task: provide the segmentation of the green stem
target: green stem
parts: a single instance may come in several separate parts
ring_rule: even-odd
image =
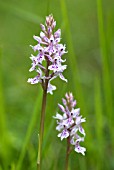
[[[68,137],[67,140],[67,144],[66,157],[65,170],[68,170],[69,157],[70,151],[70,137]]]
[[[41,169],[41,160],[42,146],[43,139],[44,127],[45,114],[46,106],[47,91],[47,89],[43,91],[42,107],[41,114],[40,129],[39,140],[38,153],[37,168],[39,170]]]
[[[46,79],[44,84],[43,85],[43,92],[42,107],[41,113],[40,126],[40,132],[39,137],[38,152],[37,166],[37,170],[41,170],[41,163],[42,157],[41,159],[42,151],[42,146],[43,140],[44,126],[45,117],[46,103],[47,95],[48,81],[50,80]],[[47,67],[45,76],[48,77],[49,75],[49,69],[48,71],[49,62],[47,62]]]

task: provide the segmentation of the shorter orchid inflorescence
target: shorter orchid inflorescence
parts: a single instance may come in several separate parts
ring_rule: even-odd
[[[29,78],[28,81],[29,83],[34,84],[39,83],[41,84],[43,89],[47,91],[47,93],[53,94],[53,90],[57,89],[56,88],[56,86],[55,86],[50,83],[52,79],[56,78],[58,76],[63,80],[67,82],[67,79],[65,79],[62,73],[65,69],[66,69],[67,65],[63,65],[61,64],[67,60],[65,60],[62,59],[62,55],[66,53],[65,48],[66,48],[65,45],[64,45],[60,43],[61,37],[61,31],[59,28],[55,33],[54,30],[56,25],[56,21],[54,21],[54,19],[52,15],[50,15],[46,17],[45,25],[42,24],[40,25],[42,30],[40,33],[40,36],[33,36],[33,38],[37,41],[37,45],[33,46],[31,46],[32,48],[35,52],[38,51],[38,52],[37,56],[35,56],[31,55],[30,59],[32,60],[32,66],[29,71],[31,71],[30,72],[35,70],[37,74],[34,78]]]
[[[62,141],[64,138],[69,138],[69,140],[70,144],[75,146],[75,151],[84,155],[85,155],[86,148],[80,146],[80,142],[82,142],[84,141],[85,133],[84,129],[83,129],[81,124],[86,121],[84,117],[83,119],[82,116],[80,114],[80,110],[79,108],[75,109],[74,108],[76,105],[76,100],[74,100],[72,93],[66,93],[65,97],[66,99],[62,98],[63,105],[59,104],[58,105],[61,112],[63,112],[63,115],[56,113],[56,116],[53,118],[57,119],[57,125],[56,130],[57,130],[61,133],[57,134],[59,135],[57,136],[61,138]]]

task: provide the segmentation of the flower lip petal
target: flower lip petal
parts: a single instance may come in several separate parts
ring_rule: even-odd
[[[36,84],[40,81],[38,76],[37,76],[33,78],[29,78],[27,82],[32,84]]]
[[[56,130],[60,131],[64,129],[62,128],[64,128],[62,124],[59,124],[56,128]]]
[[[76,125],[72,127],[71,130],[70,134],[71,136],[76,134],[78,130],[78,127]]]
[[[68,128],[69,128],[73,125],[74,121],[71,117],[65,120],[64,121],[64,125]]]
[[[85,155],[86,148],[82,147],[78,145],[78,146],[75,147],[75,151],[82,154],[83,155]]]
[[[51,82],[49,80],[48,84],[47,93],[50,93],[52,95],[53,94],[53,90],[56,90],[56,86],[55,86],[49,83]]]
[[[53,118],[62,120],[63,118],[58,112],[55,117],[54,115]]]
[[[58,137],[62,137],[61,138],[62,141],[63,139],[68,137],[69,135],[69,134],[68,130],[64,129],[61,133],[58,134]]]
[[[73,113],[73,117],[76,118],[78,115],[79,117],[80,112],[80,108],[75,109],[73,108],[71,112]]]

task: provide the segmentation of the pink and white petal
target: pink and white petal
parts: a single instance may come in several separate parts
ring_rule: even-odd
[[[56,113],[56,116],[53,116],[53,118],[62,120],[63,119],[63,115],[62,117],[59,113]]]
[[[52,31],[52,28],[50,27],[48,27],[48,31],[47,29],[49,35],[51,35]]]
[[[67,65],[62,65],[61,68],[62,72],[63,71],[67,68]]]
[[[86,135],[84,130],[80,124],[79,128],[79,132],[85,136]]]
[[[61,38],[56,38],[54,42],[56,42],[53,44],[56,44],[60,42]]]
[[[29,72],[33,72],[31,71],[35,70],[35,66],[32,66],[29,70]]]
[[[52,66],[51,64],[48,68],[49,70],[53,70],[55,73],[58,69],[58,66],[54,64]]]
[[[72,109],[72,111],[71,111],[73,114],[73,118],[77,118],[75,117],[79,116],[80,112],[80,108],[76,108],[78,109]]]
[[[33,78],[29,78],[27,82],[32,84],[36,84],[40,81],[39,80],[37,76]]]
[[[68,137],[69,136],[69,132],[65,129],[60,133],[58,135],[59,138],[60,136],[62,141],[63,139]]]
[[[33,61],[37,58],[35,56],[31,54],[30,60],[31,59]]]
[[[45,35],[43,38],[46,43],[50,42],[49,41],[49,40]]]
[[[77,106],[76,105],[76,100],[74,100],[73,103],[73,107]]]
[[[40,45],[38,44],[34,46],[32,46],[30,45],[34,51],[38,50],[39,52]]]
[[[40,37],[43,38],[45,37],[45,35],[41,30],[40,35]]]
[[[56,21],[54,21],[52,25],[52,26],[54,29],[56,25]]]
[[[40,26],[43,32],[44,31],[45,33],[45,29],[46,30],[44,25],[42,24],[40,24]]]
[[[75,147],[75,151],[78,153],[82,153],[80,154],[85,155],[86,148],[82,147],[78,145],[78,146]]]
[[[56,130],[61,131],[63,129],[63,125],[61,124],[59,124],[56,128]]]
[[[65,62],[66,60],[67,59],[62,60],[60,56],[60,62]]]
[[[81,118],[81,123],[84,122],[86,122],[86,118]]]
[[[53,90],[56,90],[56,86],[55,86],[51,84],[50,85],[50,81],[48,84],[47,93],[53,94]]]
[[[66,106],[67,103],[65,99],[63,98],[62,97],[62,101],[65,106]]]
[[[56,38],[60,38],[61,36],[61,30],[59,28],[54,34],[55,39]]]
[[[66,82],[68,82],[67,78],[66,80],[62,73],[59,73],[59,75],[60,79],[61,79]]]
[[[65,113],[65,108],[60,104],[58,104],[59,109],[64,113]]]
[[[79,127],[75,126],[71,129],[70,136],[75,135],[78,130],[78,128]]]
[[[63,124],[68,128],[72,126],[74,122],[74,121],[70,116],[68,119],[64,120],[64,123]]]
[[[76,139],[76,143],[83,142],[84,140],[84,138],[79,136],[77,140]]]
[[[74,139],[74,137],[72,137],[70,141],[71,144],[73,145],[77,144],[76,143]]]
[[[79,125],[81,122],[81,116],[77,116],[76,119],[76,125]]]
[[[34,35],[33,38],[37,41],[39,42],[37,43],[41,43],[42,42],[40,37]]]

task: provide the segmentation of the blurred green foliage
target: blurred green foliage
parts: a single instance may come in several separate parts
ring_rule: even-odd
[[[81,113],[87,120],[84,126],[86,130],[86,139],[84,145],[87,149],[86,155],[85,157],[72,151],[70,158],[69,170],[114,170],[114,124],[113,126],[114,116],[113,112],[114,108],[114,47],[113,49],[114,43],[114,1],[92,0],[65,0],[28,0],[19,1],[15,0],[0,0],[0,170],[35,170],[36,168],[38,134],[40,119],[42,92],[40,85],[31,85],[27,83],[27,79],[32,76],[28,71],[31,64],[29,57],[33,51],[29,46],[30,44],[34,45],[33,35],[38,35],[40,32],[40,23],[44,23],[46,15],[52,13],[57,23],[57,28],[62,28],[62,42],[66,44],[68,52],[64,57],[67,61],[68,68],[65,72],[65,77],[69,80],[68,84],[62,82],[59,78],[54,81],[58,89],[55,91],[53,96],[48,95],[45,126],[45,130],[43,148],[43,170],[53,170],[64,169],[64,165],[66,148],[66,142],[57,138],[57,133],[55,129],[56,124],[52,117],[57,112],[57,104],[67,91],[72,91],[76,98],[78,105],[81,109]]]

